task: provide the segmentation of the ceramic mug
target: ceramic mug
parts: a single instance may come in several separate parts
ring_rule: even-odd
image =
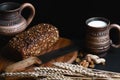
[[[93,17],[86,20],[86,40],[85,38],[86,45],[86,49],[94,54],[97,54],[106,52],[110,47],[111,46],[116,48],[120,47],[120,44],[113,44],[111,39],[110,38],[110,30],[114,28],[116,28],[119,32],[118,36],[120,39],[120,26],[117,24],[110,24],[110,21],[107,19],[103,17]]]

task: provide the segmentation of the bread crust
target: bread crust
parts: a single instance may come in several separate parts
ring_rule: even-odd
[[[9,41],[7,45],[7,50],[6,54],[11,55],[13,56],[10,58],[15,58],[17,60],[25,59],[31,56],[36,56],[44,54],[44,51],[51,47],[54,43],[56,43],[59,38],[59,33],[58,29],[54,26],[50,24],[45,23],[41,23],[41,24],[36,25],[32,27],[25,31],[18,34]],[[8,55],[7,57],[9,57]]]

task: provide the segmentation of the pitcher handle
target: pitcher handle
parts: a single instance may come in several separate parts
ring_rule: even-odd
[[[111,44],[112,47],[116,48],[120,48],[120,26],[117,24],[111,24],[110,27],[110,29],[115,28],[119,31],[119,44],[114,44],[113,45],[112,40],[110,40]]]
[[[25,3],[21,5],[20,9],[20,13],[21,13],[23,9],[27,7],[30,8],[31,12],[26,21],[27,21],[27,25],[29,25],[33,19],[35,15],[35,9],[33,5],[29,3]]]

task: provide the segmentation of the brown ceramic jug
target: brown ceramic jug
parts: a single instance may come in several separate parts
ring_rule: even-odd
[[[14,35],[26,29],[26,28],[31,22],[34,17],[35,13],[35,9],[33,5],[29,3],[25,3],[21,5],[21,4],[13,2],[3,2],[5,3],[1,3],[0,6],[0,33],[1,35],[5,35],[9,36]],[[29,15],[27,19],[26,19],[21,15],[21,11],[22,12],[24,8],[29,8],[31,12],[29,12],[31,13],[27,15]]]
[[[94,54],[97,54],[106,52],[110,47],[111,46],[115,47],[116,48],[120,47],[120,44],[114,44],[113,44],[111,39],[110,38],[110,30],[113,28],[117,29],[119,32],[119,34],[117,35],[120,39],[120,26],[116,24],[110,24],[110,21],[107,19],[103,17],[93,17],[86,20],[86,40],[85,38],[86,42],[86,49],[90,52]],[[120,43],[120,40],[118,40],[119,42]]]

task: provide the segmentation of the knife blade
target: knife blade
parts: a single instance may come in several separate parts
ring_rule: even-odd
[[[51,60],[62,56],[70,53],[70,52],[77,51],[81,48],[76,44],[75,43],[58,49],[56,50],[54,50],[44,54],[44,55],[37,56],[37,58],[38,58],[43,62],[41,63],[45,63]]]

